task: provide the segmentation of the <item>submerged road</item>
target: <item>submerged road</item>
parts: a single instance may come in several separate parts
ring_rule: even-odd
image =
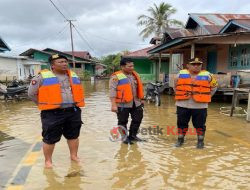
[[[129,146],[118,142],[110,142],[109,137],[110,130],[117,125],[116,115],[110,111],[110,105],[108,95],[108,81],[96,81],[95,83],[85,82],[86,96],[86,106],[83,110],[82,115],[84,124],[81,132],[79,154],[81,161],[80,165],[70,162],[67,142],[63,139],[56,146],[53,158],[55,167],[51,170],[44,169],[43,156],[41,150],[41,128],[39,112],[34,104],[29,101],[14,103],[0,103],[0,189],[120,189],[246,189],[250,189],[250,124],[246,122],[245,118],[229,117],[219,114],[219,108],[228,105],[220,103],[212,103],[208,109],[207,130],[205,141],[205,150],[196,150],[196,135],[187,135],[184,146],[180,148],[175,148],[176,135],[168,128],[176,125],[176,110],[173,97],[164,95],[162,99],[162,106],[158,107],[149,104],[145,105],[144,119],[141,127],[146,129],[140,136],[148,141]],[[150,129],[158,126],[158,131],[162,128],[162,133],[153,133]]]

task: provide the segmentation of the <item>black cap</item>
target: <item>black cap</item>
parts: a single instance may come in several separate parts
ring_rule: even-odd
[[[54,54],[50,56],[48,60],[50,63],[54,60],[63,58],[67,60],[69,59],[65,56],[61,54]]]
[[[121,67],[122,65],[126,65],[126,63],[131,62],[132,62],[134,61],[130,58],[123,58],[122,56],[120,63]]]
[[[202,64],[204,62],[199,58],[198,57],[190,59],[189,63],[191,64],[194,63],[198,63]]]

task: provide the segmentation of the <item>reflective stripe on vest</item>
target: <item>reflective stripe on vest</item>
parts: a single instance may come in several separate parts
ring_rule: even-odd
[[[205,103],[210,102],[211,102],[211,88],[209,78],[210,73],[207,71],[202,71],[198,74],[194,80],[192,80],[191,76],[188,70],[181,70],[179,74],[179,76],[176,87],[176,92],[175,99],[178,100],[186,100],[191,98],[191,97],[197,102]]]
[[[39,89],[38,96],[38,106],[40,110],[46,110],[60,108],[61,105],[64,104],[62,99],[61,92],[61,87],[58,79],[53,72],[52,72],[48,70],[44,70],[40,72],[43,79],[43,82]],[[76,106],[80,107],[84,106],[84,91],[79,79],[77,75],[73,72],[68,70],[69,80],[70,80],[70,84],[72,91],[73,102]]]
[[[119,71],[114,73],[111,75],[116,75],[118,79],[117,91],[116,102],[119,103],[127,103],[132,101],[133,99],[132,87],[130,83],[128,78],[127,77],[122,71]],[[143,89],[143,85],[138,74],[137,73],[133,71],[132,75],[136,78],[137,82],[137,96],[139,99],[143,99],[144,98]]]

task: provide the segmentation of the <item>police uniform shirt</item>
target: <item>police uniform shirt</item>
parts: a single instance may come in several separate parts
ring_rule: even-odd
[[[136,78],[132,75],[134,74],[128,74],[126,75],[132,88],[133,97],[133,101],[129,102],[130,103],[117,103],[117,105],[118,107],[131,108],[133,107],[133,102],[135,103],[136,107],[140,106],[141,104],[141,102],[137,95],[137,86],[138,86]],[[116,75],[112,75],[110,80],[109,82],[110,98],[116,98],[117,91],[118,79]]]
[[[61,87],[61,92],[63,103],[61,107],[62,108],[73,107],[73,97],[70,84],[69,77],[67,74],[58,74],[54,73],[58,79]],[[34,77],[31,82],[28,91],[28,95],[31,99],[33,101],[37,104],[38,102],[38,91],[40,86],[42,85],[43,79],[41,75],[37,75],[39,76]]]

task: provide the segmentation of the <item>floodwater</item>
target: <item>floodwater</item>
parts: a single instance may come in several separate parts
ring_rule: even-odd
[[[250,124],[242,117],[235,117],[231,118],[220,113],[220,107],[230,105],[226,103],[212,103],[208,111],[207,130],[205,141],[205,148],[201,150],[196,150],[196,135],[188,135],[182,148],[175,148],[176,135],[168,131],[167,126],[176,126],[176,110],[173,97],[164,95],[162,99],[162,106],[156,107],[150,104],[145,104],[144,118],[141,127],[146,128],[157,126],[162,129],[163,134],[148,133],[140,136],[148,141],[126,146],[120,142],[110,142],[109,137],[110,130],[117,125],[116,115],[110,111],[110,105],[108,95],[108,81],[97,81],[93,84],[85,82],[86,96],[86,106],[83,110],[82,115],[84,124],[81,131],[79,153],[81,160],[79,165],[70,162],[69,153],[65,139],[61,140],[56,146],[53,156],[54,169],[43,169],[43,156],[41,150],[36,156],[27,175],[23,177],[20,188],[27,189],[49,189],[53,190],[66,189],[137,189],[230,189],[250,189]],[[40,117],[39,112],[34,104],[28,101],[14,103],[0,103],[0,190],[10,186],[17,173],[24,160],[38,141],[41,131]]]

